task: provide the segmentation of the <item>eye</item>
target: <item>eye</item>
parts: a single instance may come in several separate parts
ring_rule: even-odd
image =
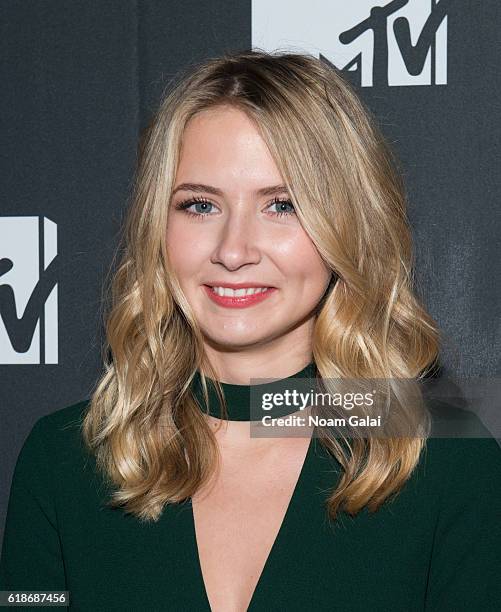
[[[183,210],[187,214],[193,217],[198,217],[202,219],[209,215],[208,211],[214,206],[210,201],[203,197],[197,196],[181,202],[176,205],[176,210]],[[188,209],[192,206],[198,207],[198,212],[193,212]]]
[[[197,217],[203,220],[203,218],[207,217],[214,206],[214,204],[204,197],[200,196],[195,196],[179,203],[175,206],[176,210],[182,210],[187,214],[193,217]],[[295,215],[294,205],[292,203],[290,199],[281,199],[276,196],[268,207],[274,206],[278,206],[278,211],[272,211],[270,214],[276,217],[280,217],[284,215]],[[193,206],[195,207],[195,212],[187,210]]]
[[[295,214],[294,206],[290,200],[291,199],[282,199],[275,197],[270,205],[271,206],[277,205],[279,211],[270,213],[275,216],[290,215]],[[287,206],[293,209],[291,210],[287,210]]]

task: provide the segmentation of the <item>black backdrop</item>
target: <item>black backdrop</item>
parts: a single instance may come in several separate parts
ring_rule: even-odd
[[[251,22],[260,2],[219,0],[215,2],[142,0],[2,1],[0,5],[1,84],[0,316],[0,528],[3,524],[13,466],[22,443],[36,418],[87,397],[100,372],[102,283],[110,265],[130,193],[138,140],[170,78],[187,63],[226,51],[248,48],[256,44]],[[409,213],[415,237],[417,289],[446,336],[441,362],[452,376],[500,377],[501,324],[499,299],[501,283],[499,248],[501,231],[500,198],[500,43],[501,3],[494,0],[442,2],[447,14],[447,83],[435,85],[388,85],[380,82],[361,87],[356,71],[349,74],[399,156],[409,195]],[[43,272],[52,263],[52,280],[31,304],[31,316],[21,317],[33,287],[22,285],[34,269]],[[2,257],[15,261],[10,273],[1,268]],[[41,345],[30,353],[25,350],[39,333]],[[321,16],[312,13],[309,27],[313,29]],[[17,317],[7,308],[17,298]],[[337,2],[340,11],[351,3]],[[373,2],[369,5],[389,5],[388,1]],[[51,289],[52,303],[44,301]]]

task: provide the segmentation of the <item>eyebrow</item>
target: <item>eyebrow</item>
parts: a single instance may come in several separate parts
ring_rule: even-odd
[[[199,192],[206,192],[215,195],[222,196],[223,192],[222,190],[212,186],[198,183],[182,183],[176,187],[172,193],[172,195],[181,190]],[[275,185],[273,186],[265,187],[257,190],[255,195],[273,195],[279,193],[288,192],[286,185]]]

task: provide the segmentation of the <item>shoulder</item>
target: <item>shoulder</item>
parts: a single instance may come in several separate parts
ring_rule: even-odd
[[[443,500],[450,500],[455,497],[466,497],[473,494],[479,495],[484,494],[490,499],[501,500],[501,446],[482,422],[473,412],[445,405],[432,409],[432,431],[423,450],[422,465],[424,474],[436,482]]]
[[[432,428],[431,437],[484,438],[493,438],[492,434],[485,426],[477,415],[471,411],[460,407],[449,401],[434,399],[426,403],[431,417]]]
[[[22,445],[16,462],[15,475],[18,479],[31,476],[33,472],[39,475],[42,466],[58,465],[63,461],[75,460],[85,450],[81,436],[81,424],[89,404],[89,400],[83,400],[38,418],[31,428]]]
[[[15,515],[31,521],[41,510],[54,527],[57,522],[57,515],[55,501],[62,483],[75,483],[83,477],[88,456],[80,432],[80,423],[88,404],[86,400],[58,410],[37,419],[25,439],[18,454],[12,477],[9,505],[11,516]]]
[[[39,418],[35,425],[42,429],[49,431],[59,431],[73,429],[80,426],[82,420],[86,413],[90,403],[89,398],[62,408]]]
[[[80,430],[81,425],[90,403],[89,398],[57,410],[41,417],[36,420],[27,438],[39,438],[46,442],[50,442],[54,438],[64,437],[64,433],[68,432],[70,438],[70,432],[74,433]]]

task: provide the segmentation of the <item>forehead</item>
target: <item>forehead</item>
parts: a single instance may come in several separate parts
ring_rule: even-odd
[[[258,129],[251,119],[241,110],[234,107],[225,106],[206,110],[191,118],[185,129],[181,144],[180,158],[176,178],[176,184],[183,182],[197,182],[228,187],[237,181],[241,184],[245,184],[249,189],[256,190],[263,186],[282,182],[282,177],[268,148]]]

